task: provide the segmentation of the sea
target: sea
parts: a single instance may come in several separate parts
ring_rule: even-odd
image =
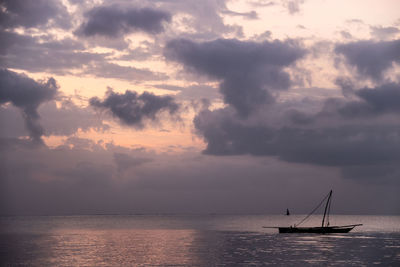
[[[210,215],[101,215],[79,216],[36,216],[0,217],[0,266],[271,266],[400,266],[400,216],[368,216],[330,215],[330,225],[364,224],[345,234],[279,234],[277,229],[262,226],[289,226],[302,220],[302,215]],[[303,226],[316,226],[321,224],[321,216],[315,214]]]

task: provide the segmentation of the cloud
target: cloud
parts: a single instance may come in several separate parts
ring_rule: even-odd
[[[342,37],[342,38],[347,39],[352,39],[353,37],[351,33],[347,31],[343,30],[340,32],[340,33]]]
[[[225,23],[223,13],[229,10],[226,4],[227,0],[206,0],[202,1],[192,0],[175,0],[173,1],[163,1],[161,5],[163,9],[165,9],[174,14],[178,14],[171,25],[174,32],[171,32],[175,38],[185,38],[193,40],[212,40],[221,36],[230,37],[244,37],[242,25]],[[251,18],[255,16],[254,12],[240,14],[245,17]]]
[[[43,127],[39,124],[38,106],[45,102],[52,100],[56,96],[58,88],[56,81],[52,78],[50,78],[46,81],[35,81],[27,76],[4,69],[0,71],[0,104],[8,102],[21,109],[25,122],[25,124],[29,132],[31,139],[36,142],[42,142],[41,137],[44,133]]]
[[[300,12],[300,7],[303,3],[304,5],[305,0],[283,0],[282,2],[283,4],[288,10],[291,15],[295,14],[299,12]]]
[[[400,84],[391,82],[377,86],[373,88],[366,87],[358,89],[354,88],[353,83],[347,79],[339,78],[335,81],[342,89],[344,95],[356,100],[346,101],[335,99],[328,99],[325,103],[325,110],[321,113],[327,113],[331,114],[336,113],[346,118],[363,118],[388,114],[395,114],[399,113],[400,109],[399,103],[400,99]]]
[[[356,94],[360,99],[364,100],[365,108],[358,104],[358,108],[364,111],[369,111],[369,114],[381,114],[391,112],[396,113],[400,113],[400,84],[396,83],[389,83],[373,88],[364,88],[356,91],[355,95]],[[351,104],[347,104],[346,108],[353,106],[355,106]],[[355,113],[353,109],[352,114],[358,114],[361,112],[359,111]]]
[[[344,124],[337,126],[312,125],[311,127],[301,127],[289,126],[277,127],[266,125],[260,120],[254,123],[244,122],[239,120],[226,110],[217,110],[215,111],[203,111],[197,115],[194,121],[196,128],[205,139],[207,146],[204,153],[215,155],[238,155],[249,154],[257,156],[274,156],[288,162],[306,163],[330,166],[365,165],[391,162],[400,160],[400,143],[395,136],[400,135],[400,127],[396,125],[367,125],[359,123],[353,123],[352,125]]]
[[[171,15],[164,11],[148,8],[142,8],[138,9],[130,7],[123,7],[115,5],[105,6],[96,7],[86,13],[87,21],[82,24],[77,31],[78,34],[85,36],[103,35],[109,37],[117,37],[127,33],[138,31],[145,32],[151,34],[156,34],[161,32],[164,30],[163,23],[171,21]]]
[[[70,27],[71,25],[68,12],[66,8],[61,1],[53,0],[55,1],[41,0],[2,0],[0,3],[0,28],[13,28],[21,26],[27,28],[32,28],[41,26],[45,26],[48,24],[66,29]]]
[[[114,160],[117,166],[117,168],[119,172],[123,172],[133,167],[138,166],[147,162],[151,161],[151,159],[150,158],[138,157],[134,157],[130,156],[127,154],[123,153],[119,153],[115,152],[114,155]]]
[[[170,116],[176,115],[179,109],[179,105],[174,100],[171,96],[158,96],[148,92],[145,92],[139,95],[138,93],[128,90],[123,94],[115,93],[110,88],[103,101],[96,97],[90,98],[90,105],[99,109],[109,111],[113,116],[118,118],[125,124],[140,129],[145,126],[145,121],[157,122],[159,114],[163,112],[168,112]]]
[[[133,49],[128,49],[125,51],[127,52],[122,55],[118,57],[118,60],[131,61],[145,61],[150,59],[154,56],[160,54],[160,53],[162,49],[160,45],[162,45],[160,43],[156,42],[142,41],[144,42],[140,42],[139,46]]]
[[[113,78],[131,81],[135,81],[162,80],[166,80],[168,77],[165,73],[153,72],[148,69],[139,69],[134,67],[128,66],[122,66],[117,64],[105,62],[96,62],[92,64],[89,64],[86,73],[89,75],[94,75],[98,77],[107,78]]]
[[[365,181],[373,182],[379,180],[383,182],[394,182],[396,175],[399,171],[398,165],[400,161],[400,126],[397,118],[400,111],[400,84],[396,83],[383,84],[372,88],[354,88],[354,85],[342,80],[338,83],[344,87],[352,87],[347,91],[353,97],[343,98],[330,98],[325,101],[319,111],[311,113],[312,107],[307,107],[304,111],[298,108],[303,105],[277,103],[266,110],[255,113],[247,118],[240,117],[229,107],[212,110],[204,109],[197,114],[194,119],[194,125],[199,136],[203,137],[207,145],[203,153],[222,156],[229,155],[248,155],[274,157],[286,162],[339,167],[344,177],[363,180],[364,178],[361,174],[367,172],[369,168],[375,170]],[[388,172],[382,177],[372,175],[385,166]]]
[[[152,71],[148,69],[141,69],[129,66],[123,66],[109,62],[110,53],[98,53],[86,52],[83,44],[79,41],[67,38],[60,40],[49,38],[32,37],[4,31],[0,31],[0,38],[2,41],[0,44],[0,66],[7,68],[12,68],[21,69],[33,72],[49,72],[62,75],[71,74],[71,70],[76,69],[86,75],[93,75],[97,77],[122,79],[132,81],[155,80],[162,80],[168,78],[165,74]]]
[[[0,37],[2,41],[0,44],[0,53],[3,57],[7,55],[8,53],[13,52],[9,51],[15,46],[18,46],[24,44],[29,46],[34,44],[35,42],[33,38],[29,36],[20,35],[16,33],[0,30]]]
[[[103,61],[107,54],[84,52],[84,46],[79,42],[68,38],[59,40],[43,37],[33,37],[26,35],[22,35],[15,33],[0,31],[0,36],[3,41],[0,45],[0,66],[8,68],[13,68],[27,70],[33,72],[48,72],[62,74],[70,73],[71,69],[80,67],[93,62]]]
[[[165,84],[159,84],[157,85],[153,85],[153,87],[165,90],[174,91],[178,91],[179,93],[175,95],[175,97],[184,100],[195,101],[200,99],[204,99],[215,100],[220,98],[220,94],[218,93],[218,89],[208,85],[202,84],[192,85],[184,87]]]
[[[366,41],[361,41],[344,44],[340,44],[335,47],[335,53],[344,55],[348,64],[356,68],[358,72],[361,76],[370,78],[376,81],[381,81],[384,76],[384,72],[392,67],[394,63],[400,63],[400,40],[386,41],[377,42],[375,41],[370,40]]]
[[[400,84],[394,83],[388,83],[373,89],[369,88],[365,88],[357,91],[357,95],[364,100],[369,104],[377,111],[393,111],[400,112]]]
[[[20,114],[20,109],[12,105],[6,105],[2,104],[4,105],[0,105],[0,125],[3,125],[0,128],[0,138],[12,138],[17,136],[19,137],[26,136],[30,134],[24,126],[24,122],[21,112]]]
[[[293,203],[293,209],[302,212],[307,212],[308,206],[298,201],[307,192],[316,200],[320,197],[321,192],[333,187],[344,195],[335,204],[336,212],[375,213],[398,213],[398,185],[380,183],[379,187],[373,187],[344,179],[338,179],[339,173],[335,169],[296,164],[290,164],[270,158],[258,159],[249,156],[221,157],[198,155],[197,151],[181,155],[157,154],[144,150],[135,150],[78,138],[70,138],[65,144],[55,148],[43,147],[26,147],[21,145],[5,148],[0,145],[0,197],[0,215],[41,215],[89,214],[180,213],[263,213],[267,212],[279,214],[287,208],[288,203]],[[124,154],[129,159],[148,158],[152,161],[128,167],[122,172],[118,172],[118,166],[115,161],[115,154]],[[362,204],[350,202],[355,191]],[[286,196],[287,203],[282,203],[282,195]],[[265,203],[278,203],[267,207]],[[286,186],[293,183],[297,186]],[[311,186],[313,191],[308,191]]]
[[[91,107],[80,107],[71,102],[73,101],[65,100],[57,102],[53,101],[46,102],[40,105],[37,110],[40,117],[40,125],[44,128],[43,135],[48,136],[69,136],[74,134],[80,130],[84,132],[93,129],[97,131],[103,132],[109,129],[109,126],[102,121],[93,110]],[[0,138],[16,138],[29,135],[29,131],[24,128],[24,118],[22,114],[20,114],[18,108],[12,105],[4,105],[0,107],[0,124],[5,127],[0,128]]]
[[[260,0],[256,1],[248,1],[250,5],[254,6],[255,7],[269,7],[276,6],[278,3],[276,1],[264,0]]]
[[[80,107],[76,105],[71,101],[62,101],[57,107],[56,102],[52,101],[42,105],[38,110],[42,118],[41,121],[46,130],[45,133],[46,136],[56,135],[61,136],[69,136],[75,133],[79,130],[86,131],[93,129],[104,132],[109,129],[109,126],[102,121],[90,107]]]
[[[233,39],[218,39],[214,41],[199,43],[184,39],[178,39],[168,42],[164,53],[167,59],[179,62],[192,72],[203,74],[215,79],[221,80],[220,87],[220,91],[224,98],[225,103],[232,105],[241,116],[247,116],[260,106],[274,101],[274,97],[271,95],[270,90],[277,90],[288,89],[291,85],[290,75],[284,69],[292,64],[306,53],[295,41],[287,41],[283,42],[276,40],[272,42],[265,41],[261,43],[240,41]]]
[[[258,15],[256,11],[242,12],[238,12],[227,9],[226,10],[222,10],[221,13],[226,15],[233,16],[237,16],[245,18],[245,19],[254,20],[258,19]]]
[[[397,35],[400,31],[397,27],[389,26],[390,27],[376,26],[370,26],[370,31],[372,36],[378,39],[384,39],[382,40],[388,39]]]

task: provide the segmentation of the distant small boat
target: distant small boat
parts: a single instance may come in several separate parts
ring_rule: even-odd
[[[323,234],[328,233],[346,233],[350,232],[353,228],[357,226],[361,226],[363,224],[356,224],[340,226],[330,226],[329,223],[330,205],[331,207],[332,190],[330,190],[329,194],[326,196],[324,198],[316,208],[301,221],[293,226],[287,227],[268,227],[264,226],[263,228],[278,228],[280,233],[319,233]],[[326,199],[326,203],[324,213],[322,221],[322,225],[317,227],[297,227],[307,219],[323,204]],[[287,215],[289,215],[289,211],[287,208]]]

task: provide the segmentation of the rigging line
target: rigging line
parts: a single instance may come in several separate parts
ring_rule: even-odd
[[[332,195],[331,198],[330,197],[328,207],[327,218],[327,222],[326,226],[329,226],[330,222],[329,223],[329,218],[331,206],[332,200]]]
[[[316,207],[317,208],[315,208],[299,223],[294,225],[295,227],[298,226],[308,219],[325,201],[329,196],[330,193],[328,193]]]

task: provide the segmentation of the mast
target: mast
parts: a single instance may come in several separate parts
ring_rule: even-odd
[[[324,211],[324,214],[322,222],[322,227],[324,227],[325,219],[328,208],[329,205],[330,207],[330,203],[332,194],[332,190],[330,190],[329,196],[327,201],[326,204]]]

